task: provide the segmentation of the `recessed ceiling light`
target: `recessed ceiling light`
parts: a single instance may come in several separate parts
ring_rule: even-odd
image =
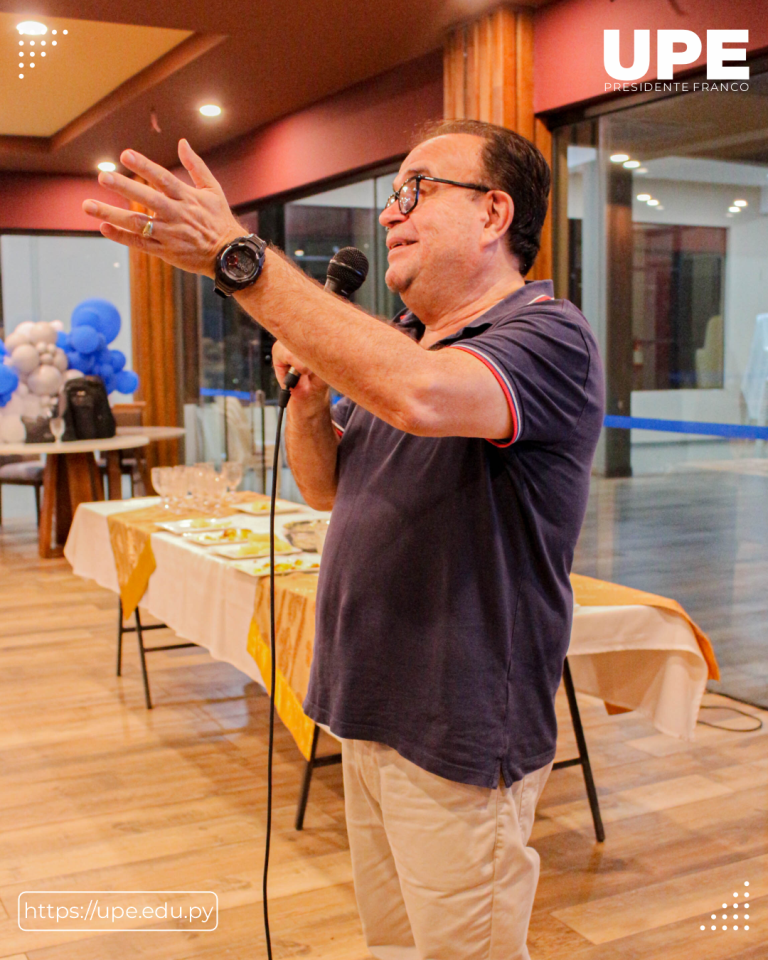
[[[213,117],[218,116],[223,112],[220,106],[213,104],[206,104],[199,107],[199,112],[203,115],[209,117]]]
[[[24,74],[22,73],[20,73],[19,76],[20,79],[22,79],[24,78]]]
[[[62,31],[64,35],[67,35],[68,33],[68,29],[67,31],[66,29]]]
[[[23,68],[25,63],[21,62],[18,64],[19,68]]]
[[[636,160],[628,160],[622,164],[626,169],[635,169],[640,167],[640,162]]]
[[[30,64],[30,67],[33,68],[36,66],[34,62]]]
[[[651,199],[651,195],[646,193],[642,193],[637,195],[636,199],[639,201],[645,202]]]
[[[610,156],[611,162],[618,163],[622,163],[630,159],[628,154],[623,153],[618,153]]]
[[[45,57],[46,56],[46,52],[44,51],[42,52],[41,53],[41,57]]]
[[[302,249],[298,249],[294,251],[294,255],[298,257],[300,257],[304,256],[304,250]]]
[[[658,211],[664,210],[664,206],[659,204],[656,208],[657,212]]]
[[[730,213],[739,213],[741,212],[741,208],[735,205],[733,205],[728,208]]]
[[[639,174],[646,174],[649,170],[645,167],[638,167],[635,172]]]
[[[52,30],[52,35],[56,36],[55,35],[57,34],[57,30],[55,29]]]
[[[116,164],[110,161],[104,161],[97,164],[98,169],[103,172],[114,172],[116,169]]]
[[[34,36],[45,35],[47,32],[47,27],[45,24],[35,21],[24,21],[16,25],[17,29],[20,34]]]
[[[35,41],[33,40],[30,41],[30,46],[35,46]]]
[[[654,207],[659,205],[659,200],[651,198],[647,202],[648,205]]]
[[[24,41],[22,40],[19,41],[19,46],[24,46]]]
[[[53,40],[55,41],[52,41],[52,46],[56,46],[57,45],[57,41]]]
[[[748,202],[742,199],[738,199],[734,201],[734,206],[739,207],[743,207],[741,208],[748,206]]]

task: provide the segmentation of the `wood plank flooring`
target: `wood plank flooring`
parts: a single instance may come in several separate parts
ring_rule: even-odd
[[[265,957],[261,917],[261,878],[264,832],[267,698],[243,674],[197,650],[159,653],[149,659],[155,710],[145,711],[134,639],[126,637],[123,678],[115,677],[115,596],[73,576],[64,560],[38,560],[34,526],[11,520],[0,531],[0,959],[5,960],[251,960]],[[552,774],[540,805],[532,841],[543,861],[529,941],[532,960],[755,960],[768,956],[768,729],[744,734],[701,727],[695,745],[664,737],[632,713],[609,718],[600,702],[579,697],[608,835],[604,845],[595,843],[580,771],[572,768]],[[288,735],[278,723],[275,765],[275,826],[270,893],[275,958],[367,959],[356,910],[344,821],[341,768],[331,766],[316,773],[304,832],[292,830],[303,761]],[[22,890],[112,890],[211,889],[219,895],[220,920],[215,932],[120,933],[23,932],[16,923],[17,897]],[[747,880],[751,894],[750,930],[722,931],[722,903],[731,904]],[[574,754],[574,743],[564,698],[559,698],[560,759]],[[713,710],[708,716],[739,728],[747,722]],[[729,704],[723,697],[709,695],[706,702]]]

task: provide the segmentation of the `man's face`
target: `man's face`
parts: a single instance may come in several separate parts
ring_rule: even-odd
[[[387,229],[388,267],[385,279],[389,288],[401,295],[406,303],[446,295],[453,284],[461,284],[465,274],[475,270],[483,250],[481,239],[485,215],[481,192],[443,184],[421,181],[417,206],[407,214],[402,214],[396,202],[381,213],[379,222]],[[482,183],[485,178],[481,166],[482,137],[466,134],[449,134],[425,141],[412,150],[403,162],[393,185],[398,190],[407,179],[419,174],[467,183]]]

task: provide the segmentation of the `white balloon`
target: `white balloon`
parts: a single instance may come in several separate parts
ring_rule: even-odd
[[[66,371],[68,367],[68,359],[64,350],[60,348],[57,348],[53,357],[53,365],[62,373]]]
[[[33,394],[29,394],[23,398],[23,415],[34,419],[42,413],[41,407],[40,398]]]
[[[51,323],[43,321],[34,324],[34,338],[35,342],[41,341],[47,344],[55,344],[56,340],[57,332]]]
[[[43,407],[49,407],[52,401],[52,399],[49,395],[45,394],[40,396],[40,402]]]
[[[40,361],[42,365],[54,365],[54,358],[50,353],[45,353],[40,356]]]
[[[76,369],[68,369],[64,374],[64,381],[66,382],[73,379],[77,379],[83,376],[82,372]]]
[[[41,398],[46,395],[50,398],[51,394],[57,394],[61,384],[61,374],[53,365],[43,365],[30,374],[28,378],[28,385],[30,390]]]
[[[39,366],[39,355],[35,347],[28,343],[16,347],[11,356],[13,365],[21,374],[29,374]]]
[[[64,328],[63,324],[60,320],[56,319],[50,322],[50,326],[57,332],[63,332]]]
[[[23,411],[23,401],[17,389],[13,394],[7,404],[2,408],[0,408],[0,417],[4,414],[14,414],[21,415]]]
[[[22,342],[32,343],[36,339],[34,333],[36,324],[31,321],[25,321],[16,327],[15,333],[22,338]]]
[[[5,340],[5,347],[10,355],[16,347],[29,342],[26,338],[18,333],[18,330],[14,330]]]
[[[23,398],[29,394],[29,388],[26,383],[20,382],[15,392],[19,396]]]
[[[23,442],[26,437],[26,429],[19,415],[13,414],[0,417],[0,439],[7,443],[14,443]]]

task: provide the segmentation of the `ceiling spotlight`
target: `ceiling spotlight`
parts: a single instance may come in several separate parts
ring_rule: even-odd
[[[654,207],[659,205],[659,200],[651,198],[647,202],[648,205]]]
[[[68,35],[68,29],[67,31],[66,29],[62,31],[64,35]]]
[[[728,208],[730,213],[739,213],[741,212],[741,208],[735,205],[733,205]]]
[[[742,199],[738,199],[734,201],[734,206],[742,208],[748,206],[748,202]]]
[[[45,57],[46,56],[46,52],[44,51],[42,52],[41,53],[41,57]]]
[[[640,167],[640,162],[636,160],[628,160],[622,164],[626,169],[635,169]]]
[[[52,41],[52,46],[56,46],[57,45],[57,41],[53,40],[55,41]]]
[[[35,51],[31,51],[30,53],[30,57],[34,57],[35,55]]]
[[[199,107],[199,112],[203,115],[209,117],[213,117],[218,116],[223,112],[220,106],[213,104],[206,104]]]
[[[629,155],[622,153],[618,153],[610,156],[611,162],[618,163],[623,163],[630,159]]]
[[[19,68],[23,68],[25,63],[21,62],[18,64]]]
[[[18,24],[17,25],[18,32],[23,35],[35,36],[44,35],[47,33],[47,28],[45,24],[34,21],[25,21]]]
[[[33,40],[30,41],[30,46],[35,46],[35,41]]]
[[[638,194],[636,198],[638,201],[645,202],[650,200],[651,199],[651,195],[646,193],[641,193],[643,194]]]
[[[294,255],[298,257],[303,257],[305,252],[303,249],[298,249],[294,251]]]
[[[103,172],[114,172],[116,169],[116,164],[110,161],[104,161],[97,164],[98,169]]]
[[[41,46],[45,46],[46,45],[46,41],[44,40],[42,41],[41,42]]]
[[[24,74],[22,73],[20,73],[19,76],[20,79],[22,79],[24,78]]]
[[[33,68],[37,65],[34,62],[30,64],[30,67]]]
[[[644,174],[648,173],[648,169],[645,167],[638,167],[635,172],[639,174]]]
[[[55,35],[57,34],[57,30],[55,29],[52,30],[52,35],[56,36]]]
[[[656,208],[657,212],[658,211],[664,210],[664,206],[659,204]]]
[[[22,40],[19,41],[19,46],[24,46],[24,41]]]

